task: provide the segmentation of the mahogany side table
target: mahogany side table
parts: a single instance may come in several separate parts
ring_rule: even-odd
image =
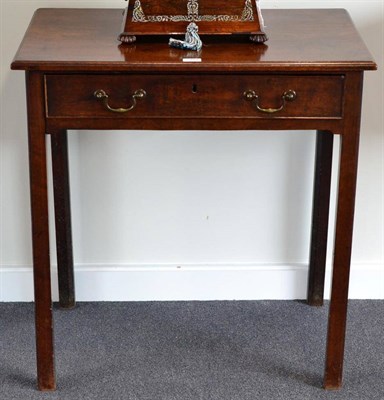
[[[35,14],[12,64],[12,69],[26,71],[34,275],[38,386],[40,390],[55,390],[55,382],[48,223],[46,135],[51,135],[60,300],[61,306],[69,308],[75,306],[67,149],[67,130],[97,129],[216,130],[315,130],[317,139],[308,296],[308,304],[321,306],[323,298],[333,137],[338,134],[341,138],[336,230],[324,384],[328,390],[341,387],[347,311],[350,264],[364,71],[377,68],[346,11],[337,9],[327,10],[264,10],[270,40],[267,45],[256,45],[247,41],[225,39],[207,41],[200,54],[169,48],[165,41],[139,41],[133,45],[119,45],[117,40],[122,18],[121,9],[40,9]]]

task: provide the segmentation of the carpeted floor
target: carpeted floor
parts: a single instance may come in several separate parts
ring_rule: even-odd
[[[55,309],[56,364],[58,389],[52,393],[37,392],[35,384],[35,361],[33,304],[19,303],[0,303],[0,400],[7,400],[177,400],[313,400],[317,399],[384,400],[384,301],[350,301],[345,361],[344,384],[343,390],[332,392],[321,390],[324,359],[328,307],[312,308],[299,301],[274,301],[218,302],[171,302],[79,303],[76,309],[69,311]]]

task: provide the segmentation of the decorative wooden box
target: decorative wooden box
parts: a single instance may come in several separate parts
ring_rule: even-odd
[[[158,1],[144,0],[128,0],[128,6],[124,14],[123,31],[119,36],[119,40],[124,43],[131,43],[136,40],[136,36],[145,35],[180,35],[185,34],[187,26],[192,22],[197,23],[200,35],[248,35],[252,41],[262,43],[266,41],[267,37],[264,31],[264,25],[258,0],[233,0],[229,1],[221,0],[162,0]]]

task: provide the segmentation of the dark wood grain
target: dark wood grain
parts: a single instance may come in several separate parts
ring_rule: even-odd
[[[47,180],[45,127],[44,110],[44,86],[43,77],[40,73],[30,72],[26,76],[28,119],[29,159],[31,203],[33,253],[36,333],[38,381],[39,390],[55,390],[54,354],[51,289],[49,243],[48,210]]]
[[[52,164],[55,213],[56,248],[57,252],[59,294],[59,303],[62,308],[73,308],[75,305],[75,294],[74,271],[72,241],[70,194],[68,162],[68,155],[67,130],[59,130],[51,132],[51,142]]]
[[[150,40],[133,46],[127,45],[120,46],[117,37],[120,32],[122,19],[122,10],[88,9],[40,9],[36,13],[20,48],[12,64],[12,69],[36,69],[48,71],[95,71],[148,72],[195,71],[228,72],[232,71],[245,72],[265,71],[272,72],[304,71],[308,70],[321,72],[372,69],[376,67],[371,55],[362,41],[345,10],[263,10],[263,14],[268,30],[269,39],[268,46],[233,40],[208,41],[199,55],[202,59],[201,63],[182,62],[189,52],[170,48],[166,40],[157,42]]]
[[[363,72],[357,72],[346,75],[346,91],[344,128],[341,138],[341,145],[339,179],[334,252],[332,285],[329,318],[327,348],[324,383],[324,387],[328,389],[337,389],[341,387],[342,381],[343,364],[347,311],[353,227],[359,144],[363,77]]]
[[[201,63],[184,62],[183,58],[197,55],[169,48],[165,42],[143,42],[134,46],[119,46],[117,40],[122,16],[120,10],[42,9],[37,11],[12,65],[13,69],[27,69],[27,88],[35,292],[38,381],[40,390],[51,390],[55,388],[51,298],[45,142],[45,133],[51,133],[54,176],[59,267],[62,302],[68,304],[74,303],[68,171],[66,129],[84,129],[255,130],[319,130],[318,137],[309,293],[309,303],[320,304],[322,300],[327,235],[332,135],[341,135],[341,154],[334,263],[324,385],[327,389],[340,388],[342,376],[357,166],[363,71],[377,68],[345,10],[266,10],[264,14],[271,39],[268,46],[225,40],[207,42],[201,53]],[[124,115],[107,111],[104,105],[92,95],[96,89],[109,91],[111,107],[128,107],[133,91],[144,88],[149,93],[132,112]],[[279,108],[283,91],[291,89],[297,91],[297,98],[278,112],[268,115],[257,110],[254,104],[243,99],[243,91],[253,89],[260,97],[260,105],[264,108]]]
[[[113,108],[126,107],[132,105],[132,94],[139,89],[146,91],[146,97],[139,101],[133,110],[118,116],[125,118],[143,117],[148,118],[182,117],[211,118],[223,117],[266,118],[309,118],[314,119],[341,118],[342,114],[344,77],[339,75],[316,76],[294,75],[206,75],[136,75],[125,74],[121,75],[94,75],[85,77],[81,75],[46,75],[47,105],[47,117],[96,117],[117,118],[116,113],[110,111],[99,101],[93,95],[96,90],[103,89],[109,96],[109,103]],[[280,112],[269,114],[257,110],[254,103],[246,100],[244,93],[252,89],[259,97],[260,106],[264,108],[278,108],[282,103],[282,95],[289,90],[294,90],[298,97],[291,102],[287,102],[285,107]]]
[[[261,118],[247,117],[227,118],[223,117],[201,118],[169,117],[165,118],[129,118],[116,116],[115,118],[106,117],[102,118],[78,118],[74,117],[60,118],[47,118],[47,128],[49,132],[58,129],[68,129],[87,130],[91,129],[100,130],[108,130],[119,129],[126,130],[137,129],[168,130],[243,130],[312,130],[320,129],[335,132],[340,132],[342,125],[342,119],[338,120],[322,119],[303,119]]]
[[[329,212],[332,166],[333,140],[333,133],[325,131],[317,131],[315,171],[313,202],[312,228],[310,256],[307,299],[309,305],[316,306],[322,306],[324,297],[324,286],[326,263],[327,247]]]
[[[129,2],[124,21],[123,28],[124,34],[133,35],[155,35],[184,34],[188,24],[193,20],[173,22],[173,21],[149,22],[148,16],[181,16],[187,16],[187,0],[180,2],[176,2],[173,0],[163,0],[160,2],[141,0],[141,9],[148,20],[141,22],[137,21],[133,21],[133,12],[135,8],[135,2]],[[197,21],[193,19],[198,25],[200,35],[214,34],[217,35],[246,34],[246,35],[263,33],[262,24],[260,17],[260,7],[258,1],[251,1],[251,7],[254,19],[245,21],[240,19],[233,21],[218,20],[210,21]],[[198,15],[208,15],[212,16],[216,15],[236,16],[241,17],[244,10],[245,4],[245,0],[233,0],[229,2],[225,0],[199,0],[198,11]]]

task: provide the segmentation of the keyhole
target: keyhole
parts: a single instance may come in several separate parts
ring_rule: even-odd
[[[192,87],[192,93],[197,93],[197,84],[193,84]]]

